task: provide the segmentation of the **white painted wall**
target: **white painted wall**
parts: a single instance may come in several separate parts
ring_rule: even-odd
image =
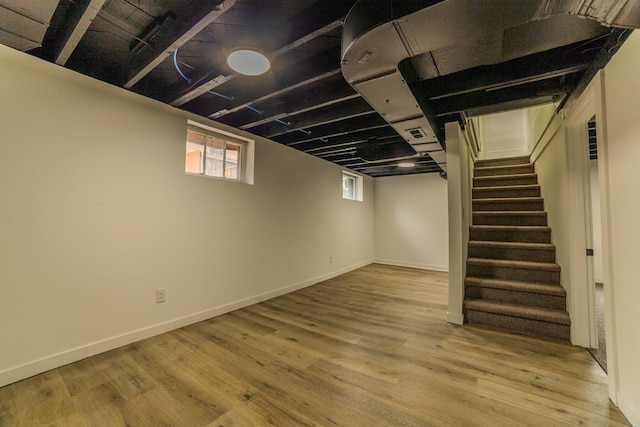
[[[528,113],[526,108],[483,116],[479,118],[481,123],[480,130],[481,146],[480,159],[491,159],[521,156],[529,154],[527,150],[529,139]]]
[[[375,232],[376,262],[434,270],[448,271],[448,225],[447,182],[437,174],[418,174],[413,175],[377,178],[375,182]]]
[[[569,266],[571,260],[570,247],[570,229],[569,225],[570,219],[567,214],[570,202],[568,186],[566,140],[561,118],[556,117],[555,122],[547,133],[543,136],[539,145],[540,152],[533,155],[536,159],[535,168],[541,188],[541,194],[544,199],[544,206],[548,216],[548,224],[552,230],[551,239],[556,248],[556,261],[561,267],[561,283],[567,291],[567,308],[571,316],[571,287],[567,285],[571,284],[571,278]]]
[[[463,324],[464,280],[466,276],[466,266],[471,206],[471,171],[473,167],[468,148],[465,142],[464,137],[457,123],[446,123],[445,129],[447,150],[447,173],[449,225],[448,231],[449,241],[449,293],[447,321],[456,324]]]
[[[555,114],[556,106],[553,104],[546,104],[538,106],[531,107],[526,110],[527,118],[526,116],[527,134],[528,138],[527,138],[525,151],[528,155],[533,152],[544,132],[547,126]]]
[[[640,283],[638,265],[640,258],[640,248],[638,241],[640,234],[640,193],[638,186],[640,179],[640,119],[640,87],[637,83],[638,73],[640,69],[640,33],[634,32],[605,68],[605,92],[606,134],[605,154],[599,149],[599,154],[604,156],[606,176],[600,175],[601,182],[608,187],[608,199],[603,200],[607,213],[602,215],[610,220],[611,271],[613,300],[612,309],[614,317],[618,380],[617,398],[619,406],[633,426],[640,426],[640,311]]]
[[[374,205],[373,180],[365,178],[363,203],[341,199],[341,167],[260,138],[256,144],[255,186],[184,175],[184,145],[187,114],[0,45],[0,118],[0,289],[0,386],[75,360],[296,289],[373,261],[374,255]],[[155,288],[166,288],[167,303],[155,305]]]

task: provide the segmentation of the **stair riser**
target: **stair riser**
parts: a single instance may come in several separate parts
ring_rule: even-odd
[[[467,323],[486,325],[510,330],[527,334],[550,337],[568,341],[570,336],[570,328],[568,325],[558,324],[535,320],[508,316],[471,310],[465,310],[465,318]]]
[[[513,242],[532,243],[551,243],[551,233],[548,231],[500,230],[479,230],[471,228],[469,238],[470,240],[487,241]]]
[[[527,185],[537,185],[537,176],[527,177],[507,176],[507,177],[496,179],[485,180],[474,178],[474,187],[477,188],[487,187],[504,186]]]
[[[494,225],[517,226],[547,226],[547,219],[546,215],[484,215],[480,213],[473,213],[473,225]]]
[[[476,167],[474,170],[474,177],[491,176],[506,175],[521,174],[534,173],[534,169],[533,165],[527,164],[529,165],[523,165],[508,167],[486,168],[480,168]]]
[[[486,265],[467,264],[467,276],[482,277],[487,278],[509,280],[527,282],[532,282],[552,284],[560,284],[560,271],[555,271],[528,269]]]
[[[554,263],[556,257],[555,250],[533,249],[512,248],[492,247],[469,245],[468,252],[468,257],[473,258],[493,259],[537,262]]]
[[[465,296],[470,298],[479,299],[485,299],[516,304],[566,310],[565,298],[559,296],[509,290],[492,288],[487,288],[475,286],[465,286]]]
[[[489,167],[511,165],[526,165],[530,164],[530,159],[527,157],[523,157],[521,158],[510,158],[500,159],[484,160],[480,160],[475,163],[475,167]]]
[[[540,188],[528,188],[526,189],[499,189],[495,190],[491,189],[473,189],[472,194],[473,194],[472,198],[476,199],[489,198],[506,198],[529,197],[540,197]]]
[[[472,209],[474,212],[479,211],[544,211],[544,205],[543,201],[510,201],[507,198],[503,201],[491,201],[491,202],[479,200],[472,200]]]

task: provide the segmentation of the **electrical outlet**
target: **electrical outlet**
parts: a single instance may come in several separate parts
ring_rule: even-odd
[[[330,255],[329,258],[329,263],[333,263],[333,256]]]
[[[156,289],[156,304],[163,303],[166,301],[166,289],[164,288],[159,288],[161,289]]]

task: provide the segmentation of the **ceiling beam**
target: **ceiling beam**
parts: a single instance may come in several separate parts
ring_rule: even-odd
[[[305,141],[298,142],[294,145],[296,149],[307,152],[309,152],[327,147],[345,146],[348,144],[354,144],[365,142],[373,138],[380,140],[393,137],[399,137],[396,131],[390,126],[375,126],[375,127],[346,134],[332,137],[328,142],[324,142],[316,138]]]
[[[265,32],[267,40],[275,40],[272,44],[270,57],[274,59],[314,39],[330,32],[342,26],[343,20],[354,1],[340,1],[333,0],[326,2],[318,2],[310,8],[289,19],[294,28],[288,28],[287,33],[283,32],[283,26],[272,27]],[[191,80],[198,83],[183,88],[170,96],[167,102],[174,106],[179,107],[208,92],[236,78],[237,74],[233,73],[223,74],[213,73],[210,65],[206,64],[194,72]]]
[[[307,129],[311,133],[299,132],[291,133],[272,138],[275,141],[288,145],[296,145],[314,139],[321,139],[330,140],[330,138],[364,130],[368,130],[382,128],[391,126],[378,114],[370,114],[365,116],[340,121]]]
[[[143,51],[134,59],[127,80],[122,86],[128,89],[132,87],[181,46],[235,5],[236,0],[220,0],[206,1],[194,0],[182,10],[186,11],[178,16],[165,35],[154,46]]]
[[[368,114],[376,113],[368,103],[363,98],[355,98],[350,100],[307,112],[287,117],[288,126],[278,122],[272,122],[253,129],[252,132],[262,135],[269,138],[300,130],[361,116]]]
[[[325,143],[319,144],[314,148],[308,148],[304,150],[307,154],[318,155],[331,152],[336,152],[349,150],[356,146],[357,144],[367,142],[366,138],[364,140],[359,140],[347,142],[343,142],[338,144],[327,144]],[[396,142],[404,140],[398,134],[390,136],[376,138],[378,142]],[[295,148],[300,149],[299,145]]]
[[[328,79],[315,85],[310,85],[309,89],[288,95],[279,99],[275,102],[259,104],[257,107],[264,112],[257,121],[255,114],[247,111],[240,111],[232,115],[225,117],[224,123],[245,130],[253,128],[276,120],[303,113],[360,97],[360,96],[340,75],[336,79]]]
[[[441,117],[465,111],[516,101],[567,94],[571,92],[575,86],[578,78],[575,74],[564,78],[555,78],[526,84],[522,85],[488,91],[480,91],[454,97],[450,97],[431,102],[435,113],[436,117]]]
[[[84,35],[96,16],[102,8],[106,0],[91,0],[84,3],[76,3],[76,7],[68,19],[65,25],[65,31],[57,41],[53,55],[54,61],[56,64],[64,66]]]
[[[254,85],[255,89],[245,91],[241,96],[237,96],[233,101],[233,106],[221,109],[207,116],[217,119],[228,114],[234,113],[242,109],[304,87],[339,74],[341,72],[339,58],[341,48],[337,47],[321,53],[298,63],[296,67],[286,66],[274,68],[273,73],[273,78],[266,81],[264,85]]]
[[[472,92],[519,85],[582,71],[588,67],[590,59],[566,47],[563,47],[494,65],[482,66],[421,82],[428,84],[427,99],[431,101],[453,96],[461,95]]]

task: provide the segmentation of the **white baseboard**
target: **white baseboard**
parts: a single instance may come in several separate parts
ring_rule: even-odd
[[[637,401],[635,405],[631,400],[626,398],[621,392],[618,392],[617,399],[618,407],[633,427],[640,427],[640,407],[637,406]]]
[[[407,262],[394,260],[382,259],[375,259],[374,262],[376,263],[395,266],[406,267],[427,270],[439,271],[448,272],[449,268],[448,265],[437,265],[417,263]]]
[[[368,260],[323,275],[234,302],[136,330],[71,349],[1,371],[0,372],[0,387],[10,384],[70,363],[157,335],[202,321],[292,292],[308,287],[372,263],[374,260]]]
[[[448,312],[447,315],[447,322],[450,323],[459,325],[463,325],[464,323],[464,317],[462,314],[456,313],[452,313]]]

